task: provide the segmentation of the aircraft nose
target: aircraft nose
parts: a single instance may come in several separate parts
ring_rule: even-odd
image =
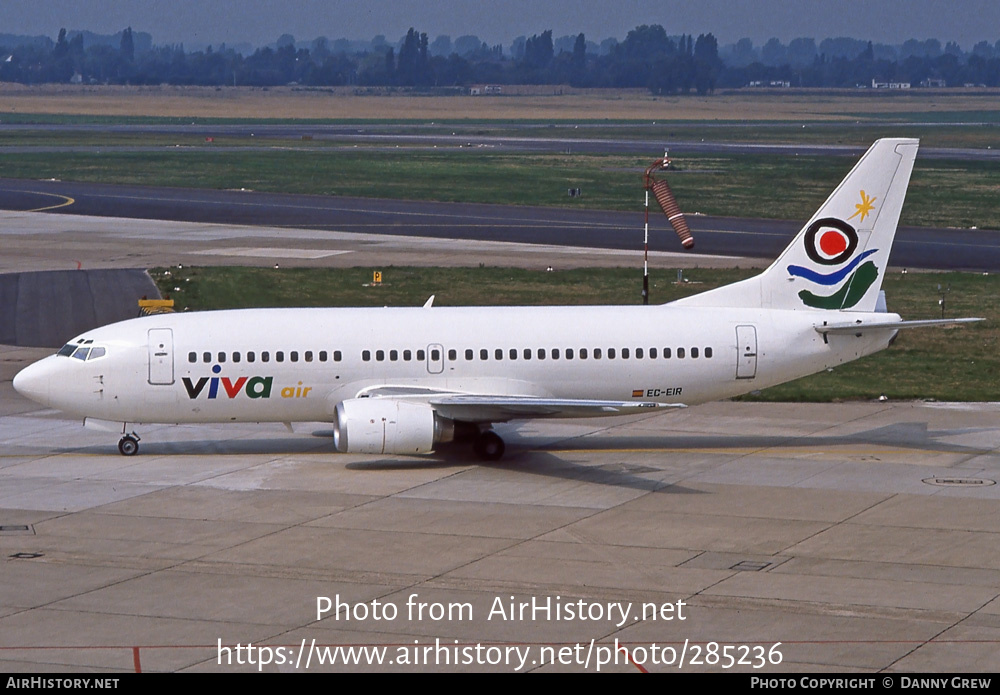
[[[50,398],[51,371],[46,359],[28,366],[15,375],[12,384],[15,390],[22,395],[40,404],[48,405]]]

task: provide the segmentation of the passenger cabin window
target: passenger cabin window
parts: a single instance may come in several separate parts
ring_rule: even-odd
[[[338,362],[342,361],[342,355],[341,351],[337,350],[339,351],[334,351],[334,361]]]
[[[203,361],[204,363],[208,363],[212,361],[210,352],[204,352],[203,355]]]
[[[691,350],[691,357],[694,358],[698,358],[699,354],[699,349],[696,347],[692,347]]]
[[[705,358],[711,358],[713,355],[713,351],[712,347],[706,347],[704,351],[704,354]]]
[[[465,359],[470,362],[473,358],[473,350],[471,349],[466,349],[465,352]]]
[[[457,351],[454,349],[449,349],[448,354],[448,359],[451,361],[455,361],[457,358]]]
[[[195,352],[189,352],[188,357],[189,364],[190,363],[195,363],[197,360],[197,353]],[[59,352],[59,354],[63,354],[63,350],[65,350],[65,348]]]
[[[306,351],[304,354],[304,361],[308,362],[312,362],[314,356],[312,351]]]
[[[389,353],[389,357],[390,361],[398,361],[398,359],[399,355],[397,350],[390,350]]]
[[[362,351],[362,360],[366,362],[370,361],[371,359],[371,354],[369,350],[366,350]]]
[[[275,354],[275,361],[280,363],[284,362],[284,352],[282,351],[277,351]]]
[[[294,351],[290,352],[290,361],[293,362],[298,362],[299,357],[299,353],[297,351]]]
[[[239,352],[234,352],[232,356],[232,361],[235,363],[239,363],[241,360],[241,353]]]
[[[480,359],[486,361],[484,360],[488,360],[488,350],[484,349],[480,349]]]
[[[263,351],[261,354],[261,361],[264,362],[269,362],[270,358],[270,353],[267,351]]]
[[[678,359],[683,359],[685,356],[685,348],[682,347],[677,349],[677,355]]]
[[[495,349],[495,358],[498,362],[499,361],[503,359],[503,350],[498,348],[499,349]]]
[[[417,361],[423,362],[425,359],[426,352],[422,349],[418,349],[416,355]],[[439,354],[437,350],[435,350],[433,360],[439,360]]]
[[[255,362],[256,357],[255,352],[251,351],[249,351],[246,356],[246,362],[251,363]]]
[[[225,363],[226,361],[226,353],[224,352],[219,352],[217,356],[217,361],[220,363]]]

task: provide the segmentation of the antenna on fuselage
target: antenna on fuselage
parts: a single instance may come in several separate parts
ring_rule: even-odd
[[[649,295],[648,278],[648,246],[649,224],[649,194],[651,190],[655,198],[677,234],[684,249],[688,250],[694,247],[694,240],[686,221],[667,182],[663,178],[658,179],[654,178],[654,172],[663,171],[670,168],[669,150],[665,149],[663,158],[657,160],[646,169],[644,175],[645,200],[644,255],[644,272],[642,296],[644,304],[648,304]]]

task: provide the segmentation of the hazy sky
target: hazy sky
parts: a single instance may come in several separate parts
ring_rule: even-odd
[[[151,34],[155,44],[184,43],[191,47],[222,42],[267,45],[286,32],[307,41],[317,37],[367,39],[381,33],[393,42],[413,27],[429,36],[475,34],[488,43],[508,46],[513,38],[552,29],[555,37],[582,32],[593,42],[610,37],[622,38],[639,24],[662,24],[669,34],[712,32],[723,45],[748,36],[758,46],[774,36],[786,43],[794,37],[822,38],[844,36],[898,45],[907,38],[953,40],[969,51],[980,39],[995,43],[1000,37],[1000,0],[616,0],[611,2],[594,0],[267,0],[0,0],[0,33],[56,36],[61,27],[111,34],[128,26]]]

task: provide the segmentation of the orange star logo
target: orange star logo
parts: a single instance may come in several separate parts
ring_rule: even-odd
[[[874,197],[868,197],[863,189],[860,191],[861,203],[856,204],[856,212],[848,218],[849,220],[859,215],[861,216],[859,221],[863,222],[867,216],[874,208],[873,202],[878,198]]]

